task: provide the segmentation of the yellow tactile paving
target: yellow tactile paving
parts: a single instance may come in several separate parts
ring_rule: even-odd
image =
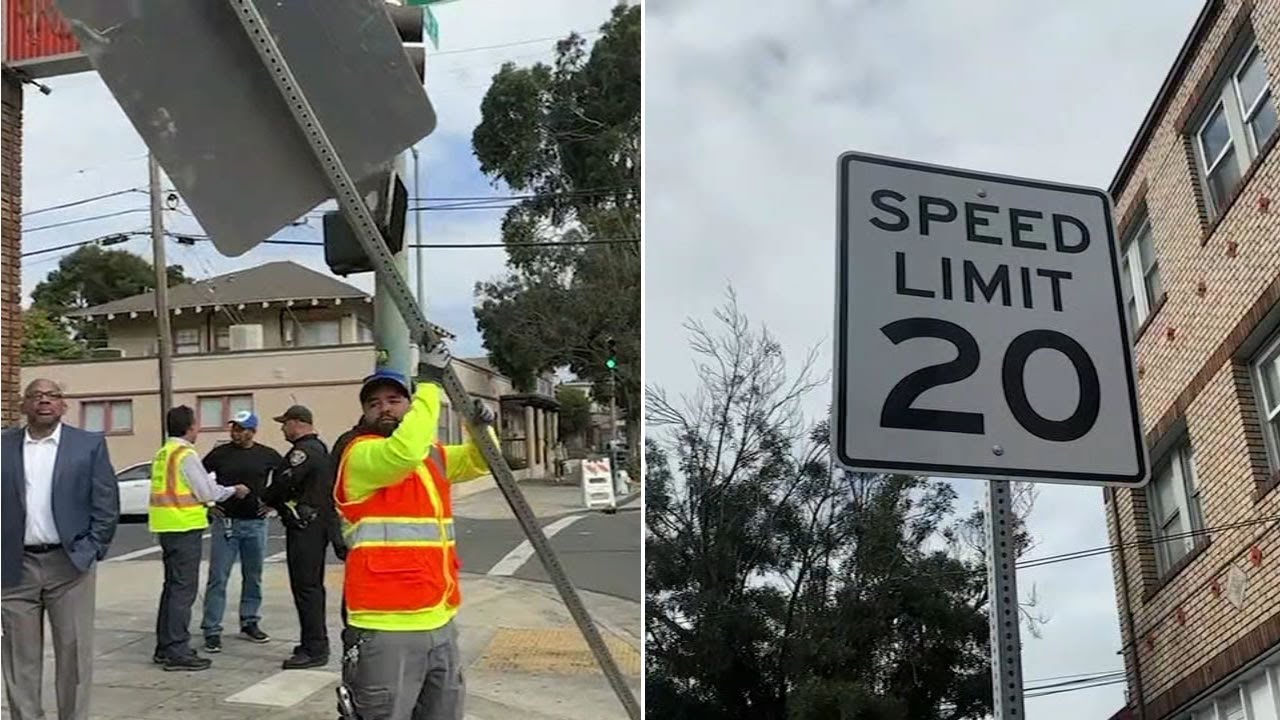
[[[601,672],[594,657],[577,627],[541,629],[519,628],[498,628],[481,657],[473,667],[487,670],[558,674],[592,674]],[[627,675],[640,676],[640,655],[636,648],[622,641],[605,635],[605,642],[621,671]]]

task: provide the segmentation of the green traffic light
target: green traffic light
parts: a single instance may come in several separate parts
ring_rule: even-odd
[[[610,369],[615,369],[617,364],[615,358],[609,358],[606,362],[606,366]]]

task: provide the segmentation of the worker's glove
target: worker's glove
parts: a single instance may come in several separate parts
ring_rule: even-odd
[[[449,350],[443,341],[438,341],[422,351],[419,358],[417,378],[422,382],[428,382],[441,385],[443,381],[445,371],[451,358]]]
[[[481,399],[473,399],[472,420],[475,424],[485,426],[492,425],[496,418],[495,413]]]

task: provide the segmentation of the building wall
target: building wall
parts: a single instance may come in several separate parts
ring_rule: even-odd
[[[361,412],[358,401],[359,381],[374,368],[374,348],[369,344],[356,346],[230,353],[174,357],[174,403],[198,408],[201,397],[249,394],[262,421],[258,441],[281,450],[288,446],[271,418],[293,404],[304,404],[312,410],[320,437],[330,444],[359,419]],[[158,390],[158,365],[153,359],[127,359],[43,364],[21,368],[23,383],[42,377],[62,384],[69,404],[65,419],[73,425],[83,425],[84,403],[130,399],[132,407],[132,431],[108,435],[108,446],[116,469],[150,459],[164,438]],[[453,367],[474,398],[480,399],[499,412],[499,396],[513,392],[509,380],[457,359]],[[229,436],[224,428],[202,430],[196,445],[204,453]],[[449,440],[461,442],[460,416],[445,403]],[[541,463],[523,474],[540,478],[548,469]],[[523,418],[512,418],[517,430],[523,430]]]
[[[372,328],[373,314],[371,305],[362,302],[327,308],[293,308],[275,307],[238,310],[235,317],[244,324],[260,324],[263,328],[263,349],[287,348],[283,327],[290,324],[315,320],[339,320],[340,342],[344,344],[359,344],[358,327],[360,321]],[[117,315],[108,321],[108,347],[121,349],[126,357],[145,357],[154,355],[156,348],[156,328],[153,314],[140,314],[135,319],[125,315]],[[199,330],[203,352],[211,352],[214,346],[218,329],[235,324],[229,314],[219,310],[203,309],[198,312],[189,309],[177,312],[171,318],[171,326],[176,338],[179,331],[186,329]]]
[[[1266,59],[1274,103],[1280,94],[1280,0],[1226,0],[1131,176],[1116,198],[1117,231],[1123,236],[1145,206],[1151,222],[1166,298],[1141,328],[1136,345],[1140,399],[1149,446],[1159,446],[1184,424],[1202,497],[1203,523],[1212,530],[1188,559],[1161,578],[1151,547],[1128,547],[1112,556],[1117,591],[1126,592],[1133,611],[1133,632],[1148,720],[1168,717],[1202,691],[1280,639],[1280,534],[1271,519],[1280,514],[1280,499],[1262,446],[1251,381],[1243,364],[1246,341],[1280,299],[1280,155],[1264,145],[1235,203],[1215,222],[1207,219],[1186,127],[1191,113],[1202,104],[1206,87],[1243,23],[1249,20]],[[1127,543],[1151,539],[1146,492],[1125,490],[1114,494],[1120,519],[1118,531],[1107,510],[1112,541]],[[1236,610],[1225,597],[1226,573],[1233,564],[1245,571],[1249,582],[1243,609]],[[1137,698],[1133,644],[1126,655],[1130,699]],[[1125,621],[1124,596],[1117,595],[1123,626]],[[1262,551],[1260,565],[1251,560],[1254,549]],[[1219,532],[1216,527],[1253,523]],[[1123,588],[1120,561],[1129,577]]]
[[[10,72],[3,72],[3,87],[2,146],[0,150],[0,281],[0,426],[8,426],[17,422],[19,417],[21,324],[20,314],[21,280],[21,228],[22,110],[23,88]]]

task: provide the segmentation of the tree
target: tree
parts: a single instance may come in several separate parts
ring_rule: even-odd
[[[21,363],[26,364],[33,364],[50,361],[79,359],[85,355],[85,348],[73,340],[64,326],[58,321],[51,319],[46,311],[35,306],[22,312],[22,334]]]
[[[106,328],[101,322],[66,317],[67,313],[146,292],[155,289],[155,272],[152,264],[142,257],[123,250],[106,250],[96,245],[85,245],[61,259],[57,268],[36,286],[32,293],[33,307],[43,310],[51,320],[66,322],[77,342],[83,347],[101,346],[106,341]],[[167,267],[169,286],[189,281],[180,265]]]
[[[561,434],[566,437],[580,435],[590,429],[592,418],[592,402],[587,394],[576,388],[561,386],[557,391],[557,399],[560,404],[559,415],[559,429]]]
[[[982,555],[965,544],[981,515],[956,513],[956,493],[949,484],[922,477],[833,471],[826,423],[806,424],[800,407],[804,398],[824,383],[812,375],[813,352],[797,373],[788,371],[780,345],[764,330],[754,330],[731,296],[716,316],[721,332],[690,322],[699,383],[695,396],[676,405],[661,388],[648,391],[646,454],[646,705],[655,716],[674,719],[901,720],[980,718],[991,710],[991,696],[985,567]],[[1024,525],[1018,520],[1020,548],[1028,546]]]
[[[574,33],[557,43],[555,64],[520,67],[508,62],[496,73],[481,105],[482,119],[471,138],[482,172],[524,197],[503,217],[502,236],[507,248],[509,273],[497,281],[477,283],[475,314],[492,362],[525,391],[540,373],[564,367],[594,384],[593,395],[604,402],[611,396],[606,358],[608,337],[617,341],[618,405],[625,418],[638,420],[640,402],[640,280],[639,227],[640,210],[640,12],[637,6],[615,8],[589,53],[584,38]]]

